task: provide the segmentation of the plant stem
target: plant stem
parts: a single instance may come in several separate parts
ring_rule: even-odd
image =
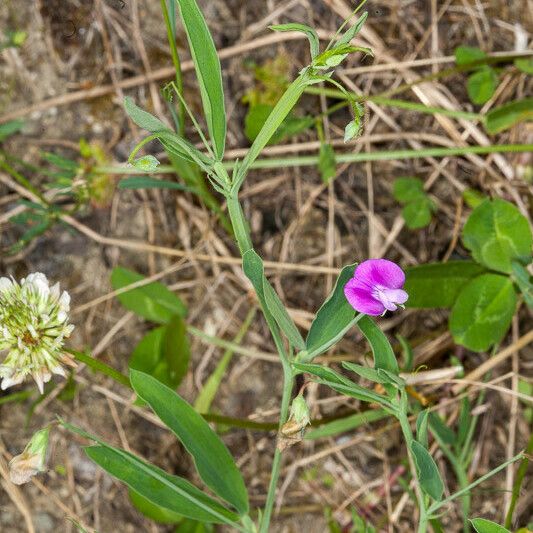
[[[264,512],[260,526],[259,533],[268,533],[272,513],[275,500],[275,495],[281,467],[282,452],[276,447],[272,465],[270,481],[265,505]],[[283,361],[284,380],[282,400],[280,414],[278,433],[287,419],[294,381],[293,371],[288,360]]]
[[[378,151],[366,153],[347,153],[335,154],[336,163],[349,163],[392,160],[397,159],[414,159],[430,157],[438,157],[461,156],[472,154],[510,153],[528,152],[533,151],[533,144],[508,144],[502,145],[451,147],[435,147],[413,150]],[[310,166],[316,166],[320,160],[318,155],[281,158],[256,159],[251,165],[251,169],[263,169],[285,167]],[[126,166],[114,167],[103,166],[93,169],[97,172],[111,174],[126,174],[130,175],[145,174],[144,171]],[[157,174],[174,173],[174,167],[167,165],[160,165],[157,169]],[[223,166],[230,171],[235,165],[235,161],[225,161]]]
[[[509,529],[512,525],[513,514],[520,494],[520,490],[528,468],[529,463],[529,459],[527,455],[524,456],[517,471],[515,481],[512,490],[512,498],[505,519],[505,527]],[[533,432],[532,432],[527,446],[524,454],[533,454]]]
[[[183,80],[181,68],[181,64],[178,53],[176,43],[174,27],[170,18],[167,5],[167,0],[161,0],[161,7],[166,26],[167,36],[176,75],[176,85],[179,93],[183,95]],[[179,134],[183,136],[185,127],[185,110],[183,102],[180,99],[178,110]]]
[[[414,458],[411,451],[414,438],[408,417],[408,402],[405,390],[401,390],[400,405],[398,411],[397,417],[401,427],[407,449],[408,456],[413,478],[415,481],[415,492],[417,499],[420,516],[419,517],[418,533],[426,533],[428,525],[428,515],[425,497],[421,489],[418,472],[415,465]]]

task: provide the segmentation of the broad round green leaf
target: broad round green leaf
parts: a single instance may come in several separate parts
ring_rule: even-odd
[[[147,374],[134,370],[130,370],[130,378],[132,386],[141,399],[148,403],[157,415],[182,443],[193,458],[200,477],[217,495],[233,505],[241,515],[248,512],[248,495],[241,475],[235,464],[234,460],[225,445],[202,417],[188,403],[172,390]]]
[[[405,305],[410,308],[451,308],[455,301],[461,289],[469,280],[485,271],[484,267],[472,261],[450,261],[446,263],[430,263],[407,268],[404,289],[410,295]]]
[[[141,286],[120,294],[117,297],[124,307],[140,316],[152,321],[163,324],[168,323],[174,315],[185,316],[187,311],[186,307],[180,298],[161,283],[157,282],[153,282],[146,285]],[[117,267],[112,271],[111,278],[111,282],[113,289],[117,290],[139,281],[146,279],[142,275],[122,267]]]
[[[533,240],[531,229],[527,220],[512,203],[499,199],[485,201],[473,210],[463,229],[463,241],[465,245],[472,253],[475,260],[489,268],[501,272],[512,273],[512,260],[525,261],[531,256]]]
[[[484,66],[469,76],[467,83],[467,90],[470,100],[477,105],[481,105],[487,102],[493,95],[497,86],[497,77],[495,72],[490,66]]]
[[[462,289],[452,310],[449,321],[449,326],[455,341],[474,351],[485,351],[492,345],[500,341],[508,330],[515,311],[517,298],[512,282],[508,277],[497,274],[483,274],[473,279]]]
[[[410,177],[401,177],[394,180],[393,189],[393,196],[398,202],[407,203],[417,200],[426,196],[423,185],[423,181],[418,178]]]
[[[426,197],[419,198],[420,199],[407,203],[402,210],[402,215],[405,221],[406,225],[410,229],[419,229],[428,226],[432,219],[433,205],[430,199]]]

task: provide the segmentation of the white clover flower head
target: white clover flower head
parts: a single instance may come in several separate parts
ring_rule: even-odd
[[[14,280],[4,277],[0,277],[0,354],[7,353],[0,367],[1,390],[21,383],[31,374],[42,394],[44,390],[44,384],[50,380],[53,373],[65,376],[64,364],[75,366],[73,361],[63,350],[64,339],[68,338],[75,326],[68,324],[70,305],[70,297],[66,291],[61,292],[58,283],[51,287],[45,275],[41,273],[32,273],[18,283]]]

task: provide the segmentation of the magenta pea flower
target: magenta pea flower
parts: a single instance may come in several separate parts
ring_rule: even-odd
[[[391,261],[383,259],[370,259],[359,264],[355,270],[353,278],[348,281],[344,288],[345,296],[352,307],[357,311],[364,314],[375,316],[381,315],[387,311],[394,311],[408,300],[408,295],[402,288],[405,282],[405,274],[399,266]]]

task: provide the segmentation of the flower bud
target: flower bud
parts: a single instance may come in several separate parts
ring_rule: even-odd
[[[291,406],[289,419],[282,427],[278,436],[278,449],[281,451],[301,441],[305,432],[305,428],[310,422],[310,416],[309,409],[303,395],[298,395],[293,401]]]
[[[15,484],[20,485],[24,484],[30,481],[31,477],[45,470],[46,459],[48,447],[50,427],[47,427],[35,433],[22,453],[14,457],[9,463],[9,472],[11,481]]]

